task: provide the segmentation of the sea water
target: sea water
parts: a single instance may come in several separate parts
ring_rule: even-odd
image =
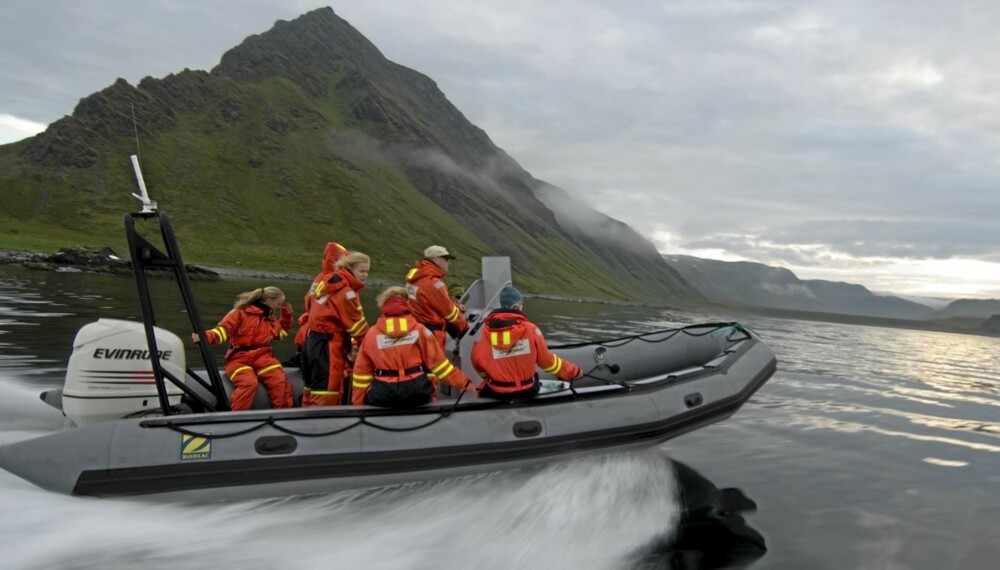
[[[994,338],[741,315],[776,351],[780,364],[774,377],[732,418],[641,452],[611,454],[555,463],[542,468],[323,495],[202,504],[160,504],[133,500],[76,498],[48,492],[0,470],[0,566],[7,568],[546,568],[704,568],[744,565],[767,568],[992,568],[1000,556],[1000,339]],[[37,399],[40,391],[60,386],[76,329],[99,317],[139,318],[131,281],[120,277],[31,271],[0,266],[0,443],[22,440],[65,428],[63,416]],[[624,335],[697,322],[733,320],[733,315],[529,300],[525,308],[553,344]],[[250,281],[195,282],[202,318],[210,325],[227,311],[237,293],[261,285]],[[168,302],[157,312],[158,324],[184,333],[186,318],[179,302]],[[278,282],[294,303],[308,283]],[[152,285],[159,298],[171,290],[166,281]]]

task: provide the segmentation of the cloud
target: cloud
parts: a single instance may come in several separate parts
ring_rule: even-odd
[[[134,85],[145,76],[161,77],[187,68],[208,69],[217,64],[225,50],[235,46],[248,35],[265,31],[278,19],[291,19],[316,6],[314,2],[221,0],[208,3],[188,1],[154,0],[143,2],[80,0],[52,0],[44,3],[14,2],[4,5],[4,17],[0,26],[0,112],[47,124],[70,113],[78,100],[110,85],[120,76]]]
[[[759,234],[745,235],[726,233],[711,234],[695,239],[679,241],[676,246],[690,250],[725,249],[743,258],[752,259],[764,256],[792,261],[800,265],[834,263],[837,256],[851,259],[860,264],[863,259],[891,258],[916,260],[962,258],[1000,263],[1000,257],[992,248],[997,236],[996,224],[991,221],[955,223],[950,221],[829,220],[818,220],[775,228]]]
[[[21,140],[44,131],[47,125],[6,114],[0,114],[0,144],[4,144]]]
[[[761,288],[777,296],[794,298],[797,297],[814,300],[818,300],[814,292],[805,284],[782,284],[767,282],[761,282]]]

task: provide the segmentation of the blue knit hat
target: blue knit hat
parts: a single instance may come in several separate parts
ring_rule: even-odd
[[[522,294],[513,286],[506,286],[500,291],[499,300],[501,308],[512,308],[516,305],[522,302],[523,298]]]

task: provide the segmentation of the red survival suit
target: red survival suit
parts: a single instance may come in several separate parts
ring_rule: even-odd
[[[469,326],[458,304],[449,296],[446,285],[441,279],[446,273],[432,262],[426,259],[415,263],[415,267],[410,270],[405,278],[409,307],[416,320],[431,330],[443,350],[446,339],[446,327],[452,327],[460,333],[465,331]]]
[[[310,330],[305,341],[303,379],[304,385],[302,406],[329,406],[344,403],[343,377],[345,372],[352,339],[360,343],[369,329],[358,294],[364,287],[347,268],[340,268],[326,281],[319,284],[314,291],[315,297],[310,304],[308,321]]]
[[[230,397],[232,411],[250,409],[256,394],[258,380],[263,383],[268,393],[272,408],[286,408],[292,406],[292,388],[281,365],[274,355],[269,343],[276,338],[286,338],[291,327],[292,315],[290,307],[286,305],[282,309],[280,322],[273,316],[271,308],[261,301],[256,301],[242,309],[230,311],[218,324],[216,328],[206,331],[208,343],[214,345],[229,341],[232,346],[225,355],[224,370],[235,387]]]
[[[471,355],[473,367],[485,381],[479,385],[480,396],[504,398],[529,398],[538,393],[540,385],[536,371],[536,365],[547,373],[564,380],[570,380],[582,376],[581,370],[574,364],[550,352],[540,330],[517,309],[498,309],[487,315],[482,335],[473,347]]]
[[[314,293],[320,285],[328,280],[336,270],[335,263],[350,252],[337,242],[328,242],[325,248],[322,263],[322,271],[317,275],[304,296],[303,312],[298,319],[299,327],[293,342],[301,353],[309,330],[308,323],[308,317],[310,305],[315,297]]]
[[[417,322],[411,314],[406,301],[398,297],[392,297],[385,302],[381,311],[382,315],[362,342],[353,371],[352,382],[352,403],[356,405],[365,404],[396,408],[411,408],[428,403],[436,398],[435,383],[428,377],[432,373],[437,379],[460,389],[472,387],[471,383],[466,375],[446,358],[443,350],[429,329]]]

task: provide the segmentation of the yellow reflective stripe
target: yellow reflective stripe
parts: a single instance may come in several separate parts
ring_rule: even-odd
[[[451,322],[455,321],[459,316],[460,312],[457,306],[453,305],[453,309],[445,318],[446,321]]]
[[[439,377],[443,377],[448,375],[454,370],[454,366],[448,360],[444,360],[444,361],[432,370],[431,373],[432,374]]]
[[[412,278],[416,273],[418,270],[418,268],[412,268],[407,274],[406,279],[408,280]]]
[[[259,370],[257,370],[257,374],[263,374],[272,370],[282,368],[281,364],[273,364],[275,365],[271,365]]]
[[[348,332],[352,337],[355,336],[363,330],[367,325],[366,319],[363,317],[355,322],[348,330]]]
[[[248,370],[252,371],[253,369],[249,366],[242,366],[238,368],[228,377],[232,381],[235,377],[237,375],[243,371]]]
[[[503,331],[502,342],[504,346],[511,344],[511,338],[510,331]],[[498,333],[491,331],[491,335],[490,339],[493,346],[501,346],[498,343]]]
[[[279,339],[283,339],[287,337],[289,333],[283,329],[282,328],[279,332]]]
[[[305,386],[304,391],[308,392],[311,394],[336,396],[341,393],[337,391],[330,391],[312,390],[306,387]]]
[[[560,370],[563,363],[562,359],[559,357],[554,355],[554,359],[555,359],[553,363],[550,367],[543,369],[546,373],[554,375]]]
[[[405,332],[408,330],[408,326],[407,322],[405,318],[399,318],[397,319],[386,319],[386,332],[391,333],[395,332],[396,327],[396,323],[398,323],[399,331],[401,332]]]
[[[369,387],[372,381],[373,377],[372,375],[352,374],[352,384],[354,388],[365,388]]]
[[[222,343],[229,339],[225,329],[221,327],[216,328],[211,330],[213,331],[219,339],[219,343]]]
[[[325,282],[322,281],[316,285],[313,291],[314,296],[318,297],[321,296],[323,290],[325,286]]]

